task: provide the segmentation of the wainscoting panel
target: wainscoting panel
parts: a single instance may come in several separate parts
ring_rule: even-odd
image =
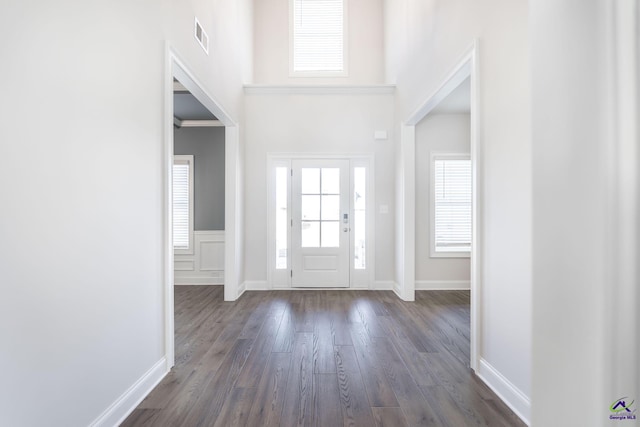
[[[225,235],[224,231],[194,231],[194,254],[186,255],[179,254],[175,255],[174,266],[174,279],[175,285],[220,285],[224,284],[224,247]]]

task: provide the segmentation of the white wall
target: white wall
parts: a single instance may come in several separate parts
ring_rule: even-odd
[[[391,129],[393,117],[393,95],[263,94],[249,94],[246,98],[246,132],[245,219],[246,241],[245,276],[247,281],[267,281],[267,219],[265,214],[267,205],[267,153],[375,154],[375,183],[376,205],[387,204],[390,210],[389,214],[380,214],[376,207],[376,267],[375,278],[379,281],[392,281],[394,276],[393,210],[394,200],[394,185],[393,140],[373,141],[374,130]]]
[[[434,0],[427,2],[415,0],[386,0],[384,4],[385,16],[385,50],[388,54],[386,65],[387,81],[397,83],[396,114],[396,127],[433,94],[476,37],[479,41],[479,91],[480,97],[479,136],[483,149],[481,156],[483,180],[481,184],[482,198],[480,231],[484,239],[482,269],[482,306],[479,356],[506,380],[501,383],[521,405],[524,416],[528,415],[528,398],[531,392],[531,162],[527,1],[505,0],[476,1],[468,0]]]
[[[382,0],[347,0],[348,16],[347,24],[348,60],[348,76],[331,78],[302,78],[289,76],[289,5],[291,0],[261,0],[255,2],[254,21],[254,83],[263,84],[304,84],[308,83],[341,84],[365,84],[382,83],[384,78],[383,23]]]
[[[638,313],[640,240],[640,181],[638,174],[640,167],[639,130],[640,102],[640,8],[637,1],[594,0],[586,2],[550,0],[539,0],[531,3],[534,214],[533,362],[533,421],[535,425],[596,426],[637,425],[638,421],[610,420],[610,406],[620,397],[627,397],[627,404],[634,400],[636,410],[640,397],[640,317]],[[556,404],[567,396],[581,405],[578,411],[565,411]]]
[[[416,263],[416,277],[417,285],[421,282],[434,282],[433,286],[443,286],[452,281],[456,282],[467,281],[467,286],[470,279],[470,258],[432,258],[430,249],[431,245],[430,199],[431,177],[432,173],[430,158],[432,152],[449,153],[470,153],[470,114],[430,114],[415,126],[416,198],[416,236],[415,241]]]
[[[92,423],[164,356],[163,246],[163,115],[165,67],[165,39],[169,38],[192,70],[232,115],[241,111],[241,81],[251,73],[251,57],[236,55],[235,50],[247,52],[250,47],[250,1],[229,0],[214,2],[125,1],[95,2],[63,0],[52,3],[44,1],[8,1],[0,5],[0,50],[5,64],[0,81],[0,198],[5,201],[0,214],[0,282],[4,291],[0,303],[1,341],[0,363],[7,368],[0,389],[0,424],[18,426],[82,426]],[[207,58],[196,44],[192,31],[194,10],[212,37],[212,54]]]
[[[174,254],[174,285],[224,285],[224,271],[225,259],[224,254],[225,244],[225,232],[217,230],[196,230],[194,233],[192,254]]]

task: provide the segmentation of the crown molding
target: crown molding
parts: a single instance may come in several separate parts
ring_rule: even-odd
[[[244,90],[245,94],[265,95],[278,94],[288,95],[291,94],[315,94],[322,95],[345,94],[371,95],[390,94],[394,94],[397,86],[391,84],[371,85],[273,85],[249,84],[244,86]]]

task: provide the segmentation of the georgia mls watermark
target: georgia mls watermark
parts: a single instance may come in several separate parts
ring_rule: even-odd
[[[609,408],[611,413],[608,418],[611,420],[636,420],[636,409],[632,409],[635,399],[628,403],[629,397],[623,397],[616,400],[611,404]]]

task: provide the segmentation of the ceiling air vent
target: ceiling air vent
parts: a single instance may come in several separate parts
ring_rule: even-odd
[[[196,39],[200,45],[207,54],[208,56],[209,50],[209,38],[208,36],[202,27],[197,18],[195,18],[195,34],[194,34]]]

